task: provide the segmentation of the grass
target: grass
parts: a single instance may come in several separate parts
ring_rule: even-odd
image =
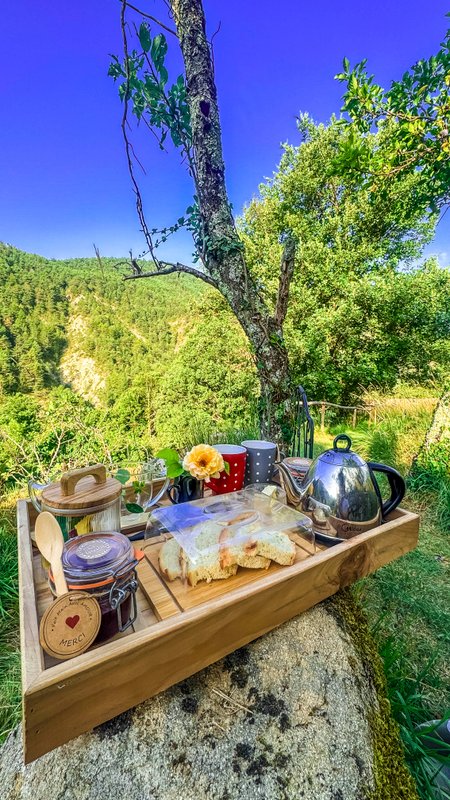
[[[436,510],[432,505],[425,510],[417,506],[412,495],[404,502],[408,507],[421,512],[422,516],[419,544],[415,551],[388,565],[357,585],[355,590],[372,623],[372,629],[384,662],[393,713],[399,723],[408,765],[416,780],[422,800],[434,800],[435,796],[428,768],[431,751],[427,744],[425,731],[416,729],[418,725],[434,719],[449,719],[450,713],[450,538],[440,527]],[[446,762],[450,765],[450,746]]]
[[[450,453],[442,450],[433,459],[420,457],[420,448],[431,420],[431,409],[417,408],[413,411],[405,404],[381,414],[375,427],[364,421],[354,430],[345,424],[336,424],[324,431],[316,430],[315,449],[317,453],[329,448],[335,435],[345,432],[352,438],[354,449],[366,458],[394,465],[407,477],[408,491],[402,505],[421,514],[419,545],[415,551],[381,569],[355,586],[354,592],[366,611],[384,663],[392,709],[400,728],[408,765],[415,779],[421,800],[435,800],[436,796],[429,765],[430,756],[435,754],[427,744],[428,730],[416,727],[432,719],[447,719],[450,715],[450,481],[447,477]],[[450,765],[450,747],[443,761]]]
[[[0,521],[0,677],[0,740],[1,742],[20,719],[21,707],[19,632],[17,551],[15,531],[6,518]]]

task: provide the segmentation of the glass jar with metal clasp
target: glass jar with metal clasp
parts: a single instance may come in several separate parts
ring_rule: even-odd
[[[100,643],[126,630],[133,625],[137,616],[136,591],[138,587],[136,572],[138,558],[129,539],[121,533],[113,532],[98,532],[71,539],[65,543],[62,558],[64,573],[69,590],[81,590],[93,595],[99,603],[102,615],[100,628],[95,643]],[[55,595],[55,588],[51,571],[49,569],[49,585]]]

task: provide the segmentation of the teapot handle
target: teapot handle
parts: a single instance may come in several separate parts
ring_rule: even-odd
[[[386,475],[388,479],[391,493],[390,498],[382,504],[382,514],[384,518],[398,506],[403,498],[405,493],[406,487],[404,479],[397,470],[386,465],[375,462],[367,462],[371,471],[376,472],[380,472]]]

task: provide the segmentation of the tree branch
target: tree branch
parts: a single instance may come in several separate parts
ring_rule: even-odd
[[[141,272],[137,274],[128,275],[124,276],[124,280],[134,280],[140,278],[146,278],[177,273],[185,273],[200,279],[222,292],[219,283],[214,280],[211,276],[196,269],[180,263],[181,262],[173,263],[164,261],[165,267],[156,271],[148,272]]]
[[[290,285],[293,277],[295,260],[295,241],[291,233],[289,233],[283,249],[283,251],[280,268],[280,275],[276,305],[274,318],[277,325],[281,328],[284,322],[288,308]]]
[[[177,34],[175,30],[169,27],[155,17],[141,10],[135,6],[128,2],[124,4],[131,9],[135,11],[145,18],[150,19],[162,28],[173,35],[178,38]]]
[[[134,174],[133,162],[134,152],[127,133],[128,111],[128,104],[130,85],[130,76],[128,46],[126,26],[126,8],[128,4],[126,0],[121,0],[121,26],[126,77],[126,87],[123,99],[123,112],[121,124],[121,128],[124,141],[129,173],[132,183],[136,199],[136,208],[148,249],[155,264],[158,268],[160,263],[155,254],[153,240],[144,215],[142,198],[139,187]]]

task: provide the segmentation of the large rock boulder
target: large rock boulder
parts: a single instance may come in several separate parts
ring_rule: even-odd
[[[0,754],[0,793],[3,800],[227,800],[301,800],[361,800],[368,798],[412,800],[417,796],[403,762],[397,733],[381,690],[376,657],[362,619],[355,619],[355,609],[347,593],[307,612],[164,693],[24,767],[22,762],[21,735],[18,728],[7,740]]]

